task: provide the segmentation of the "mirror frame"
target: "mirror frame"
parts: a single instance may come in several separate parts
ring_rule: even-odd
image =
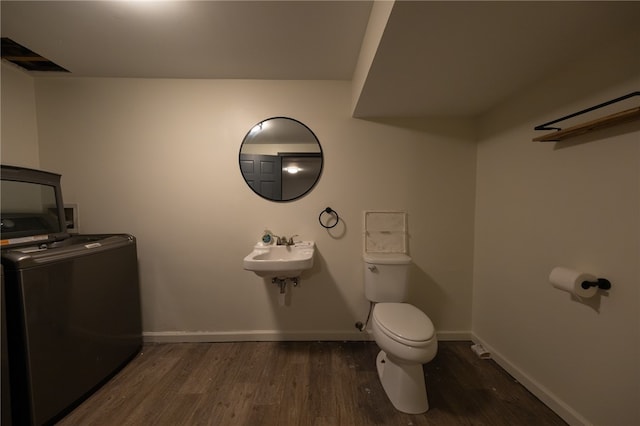
[[[267,200],[277,202],[288,202],[297,200],[303,197],[311,191],[317,184],[323,172],[324,164],[324,153],[319,140],[313,131],[306,125],[300,121],[290,117],[282,116],[276,116],[262,120],[251,127],[244,137],[241,144],[238,157],[238,162],[241,174],[246,184],[254,193]],[[288,120],[295,123],[303,128],[307,131],[310,137],[314,140],[317,145],[319,152],[304,152],[286,151],[278,152],[278,157],[282,158],[291,157],[320,157],[320,166],[313,182],[302,192],[290,198],[282,199],[278,199],[262,194],[250,184],[243,169],[243,148],[248,141],[248,138],[254,129],[262,124],[272,120]],[[282,177],[279,181],[282,189]],[[282,174],[282,170],[279,172]]]

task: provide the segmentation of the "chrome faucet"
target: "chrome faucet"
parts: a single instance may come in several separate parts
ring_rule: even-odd
[[[276,245],[283,245],[290,246],[295,244],[293,237],[299,236],[297,234],[292,236],[288,239],[284,236],[280,237],[279,235],[276,239]]]

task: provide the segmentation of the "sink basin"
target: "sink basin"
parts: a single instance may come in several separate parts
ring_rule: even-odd
[[[313,257],[315,249],[315,243],[312,241],[302,241],[290,246],[280,245],[264,245],[260,243],[255,246],[253,251],[243,259],[243,266],[245,270],[249,270],[262,277],[283,278],[292,278],[297,277],[305,270],[313,267]]]

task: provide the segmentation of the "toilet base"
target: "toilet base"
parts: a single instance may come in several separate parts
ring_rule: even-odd
[[[426,390],[426,386],[422,364],[414,364],[410,365],[402,364],[393,361],[385,352],[381,350],[378,355],[376,361],[378,375],[386,394],[393,405],[399,411],[410,414],[418,414],[426,412],[429,408]]]

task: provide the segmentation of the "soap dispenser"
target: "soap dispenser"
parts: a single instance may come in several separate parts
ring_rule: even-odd
[[[273,235],[270,230],[265,229],[263,233],[262,238],[261,240],[263,245],[271,245],[273,242]]]

